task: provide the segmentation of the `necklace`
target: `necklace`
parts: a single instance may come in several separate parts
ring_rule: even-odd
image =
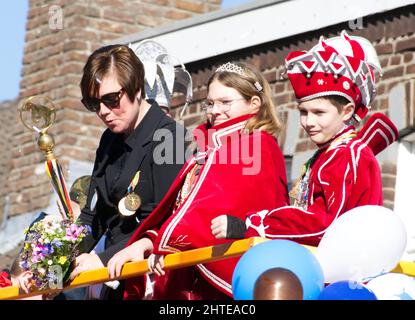
[[[199,170],[200,166],[201,165],[196,163],[189,173],[187,173],[184,183],[177,196],[176,201],[175,208],[177,209],[186,199],[192,190],[195,184],[197,176],[199,175]]]
[[[294,199],[294,206],[302,208],[306,211],[308,208],[309,195],[310,183],[310,177],[313,165],[321,153],[324,151],[325,153],[332,150],[340,145],[347,145],[352,139],[356,137],[356,134],[354,130],[348,131],[320,147],[308,161],[304,164],[302,168],[301,179],[296,184],[293,189],[289,192],[290,197]]]
[[[294,206],[302,208],[306,211],[308,207],[309,189],[309,181],[311,172],[311,168],[321,152],[321,148],[314,153],[314,154],[302,167],[301,179],[296,184],[289,194],[291,198],[294,198]]]

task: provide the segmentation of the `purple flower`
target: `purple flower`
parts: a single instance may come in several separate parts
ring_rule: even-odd
[[[47,255],[51,255],[54,251],[54,250],[51,244],[46,244],[45,246],[44,244],[44,249],[42,250],[42,254]]]
[[[39,244],[35,245],[35,246],[33,250],[33,252],[37,254],[38,253],[43,251],[44,250],[44,246],[42,244]]]
[[[28,262],[25,260],[20,263],[20,264],[23,269],[23,270],[27,270],[28,268]]]
[[[70,226],[66,228],[66,237],[70,240],[74,242],[76,241],[79,236],[82,232],[83,227],[78,226],[75,224],[71,224]]]
[[[62,242],[58,239],[53,239],[51,243],[52,247],[53,246],[59,247],[58,248],[62,246]]]

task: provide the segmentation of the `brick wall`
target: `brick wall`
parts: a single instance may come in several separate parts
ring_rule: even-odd
[[[83,66],[91,52],[112,40],[136,33],[146,29],[219,9],[222,0],[189,1],[185,0],[68,0],[30,0],[27,21],[21,84],[18,101],[32,95],[48,95],[57,106],[57,121],[50,131],[53,135],[56,143],[55,154],[62,164],[66,175],[69,161],[74,160],[93,162],[100,135],[105,130],[95,114],[88,113],[81,105],[79,84]],[[17,101],[13,103],[1,103],[0,114],[2,121],[8,126],[0,126],[1,141],[0,148],[0,224],[3,219],[3,209],[6,196],[10,198],[10,217],[48,207],[53,192],[43,164],[43,154],[39,151],[35,142],[36,135],[24,127],[17,118]],[[0,269],[9,265],[1,259]]]
[[[58,1],[31,0],[28,14],[26,39],[20,88],[20,99],[37,94],[48,95],[57,105],[57,121],[50,131],[54,136],[56,143],[55,154],[64,166],[72,159],[93,162],[98,140],[104,128],[95,114],[89,113],[81,106],[79,84],[84,63],[91,52],[111,40],[138,32],[145,29],[218,9],[221,5],[219,0],[200,1],[170,0],[131,0],[127,1],[113,0],[77,1],[62,0]],[[35,135],[16,122],[15,135],[16,147],[10,150],[14,158],[10,164],[11,172],[8,178],[10,185],[9,193],[11,200],[11,216],[43,208],[49,204],[51,189],[48,178],[40,168],[43,157],[34,142]]]

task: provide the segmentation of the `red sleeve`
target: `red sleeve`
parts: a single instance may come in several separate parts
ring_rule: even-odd
[[[0,288],[5,287],[12,286],[12,283],[10,278],[10,274],[4,271],[3,271],[1,272],[0,273]]]
[[[375,157],[360,151],[357,158],[357,150],[346,148],[337,148],[320,160],[318,168],[313,169],[313,177],[310,184],[310,197],[307,211],[301,208],[290,206],[280,208],[269,211],[261,211],[247,216],[247,237],[260,236],[272,239],[283,238],[290,238],[303,244],[317,245],[321,239],[328,226],[343,213],[357,206],[369,204],[381,205],[381,195],[380,172]]]

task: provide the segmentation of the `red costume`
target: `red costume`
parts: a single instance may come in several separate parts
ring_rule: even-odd
[[[179,174],[165,197],[159,205],[138,229],[130,240],[130,244],[143,237],[148,237],[153,241],[155,254],[166,254],[225,243],[233,240],[217,239],[211,233],[211,220],[217,216],[225,214],[244,219],[247,212],[284,206],[289,203],[286,182],[286,176],[284,160],[276,139],[266,132],[258,131],[249,134],[242,132],[246,122],[252,115],[247,115],[226,122],[210,128],[206,125],[199,126],[195,131],[195,137],[199,147],[198,153],[190,159]],[[233,270],[238,258],[232,258],[180,269],[166,271],[165,277],[155,277],[154,299],[221,299],[232,296],[231,284]],[[141,298],[143,293],[142,281],[138,278],[127,280],[125,299]],[[189,183],[194,185],[191,190],[187,189]]]
[[[310,162],[310,167],[303,177],[297,196],[296,202],[298,206],[290,206],[278,208],[271,211],[264,211],[249,215],[247,221],[248,228],[246,237],[259,236],[271,239],[286,238],[304,244],[317,246],[323,236],[325,231],[330,224],[343,213],[355,207],[365,205],[382,205],[382,190],[380,169],[372,150],[364,144],[356,136],[354,127],[350,126],[341,132],[328,143],[320,147]]]
[[[271,239],[286,238],[304,244],[317,246],[330,224],[343,213],[357,206],[370,205],[382,205],[382,189],[380,169],[373,152],[378,152],[397,139],[398,134],[396,128],[383,117],[378,114],[366,125],[364,133],[357,135],[353,126],[345,128],[329,141],[320,147],[315,154],[305,165],[302,177],[294,196],[296,200],[294,205],[275,209],[271,211],[266,210],[253,214],[248,214],[246,237],[259,236]],[[299,102],[335,95],[341,96],[354,103],[355,107],[354,120],[359,121],[367,114],[369,107],[375,96],[375,77],[374,70],[380,68],[376,53],[369,41],[360,37],[352,37],[343,32],[341,36],[321,41],[309,51],[293,52],[286,57],[287,73]]]
[[[7,271],[3,271],[1,272],[0,273],[0,288],[5,287],[12,286],[12,283],[10,273],[6,272]]]

